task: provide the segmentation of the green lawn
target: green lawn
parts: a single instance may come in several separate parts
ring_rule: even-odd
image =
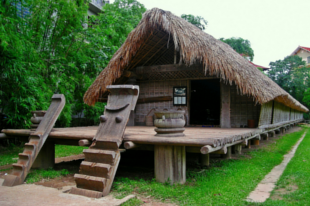
[[[287,153],[303,134],[305,129],[294,133],[288,134],[277,140],[276,143],[271,144],[264,148],[248,153],[249,156],[236,160],[224,160],[212,165],[211,168],[204,171],[187,171],[187,183],[184,185],[171,185],[158,183],[154,180],[148,181],[142,179],[116,178],[112,189],[118,194],[124,196],[134,192],[147,196],[151,195],[153,198],[171,201],[181,205],[253,205],[244,201],[248,195],[274,166],[280,164],[283,159],[283,155]],[[140,205],[136,199],[126,203],[126,205]]]
[[[83,153],[83,149],[87,149],[88,147],[79,146],[75,146],[59,145],[55,145],[55,156],[56,158],[60,157],[64,157],[68,156],[81,154]]]
[[[23,146],[17,146],[12,144],[8,147],[0,147],[0,166],[6,165],[14,163],[16,163],[18,159],[18,154],[22,152],[23,150]]]
[[[281,200],[275,200],[269,199],[262,205],[271,206],[281,206],[310,205],[310,132],[308,132],[296,151],[295,155],[287,166],[279,181],[278,181],[276,189],[272,193],[272,197],[276,196],[284,199]],[[278,188],[282,192],[279,194]]]

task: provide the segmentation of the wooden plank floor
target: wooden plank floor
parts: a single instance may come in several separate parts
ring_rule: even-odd
[[[261,129],[253,128],[213,128],[191,127],[186,127],[184,132],[185,136],[183,137],[159,137],[155,136],[156,132],[154,130],[155,127],[137,126],[127,126],[125,132],[124,141],[132,141],[141,144],[183,145],[186,146],[196,146],[211,145],[212,140],[227,139],[232,142],[247,138],[254,135],[261,133],[262,131]],[[92,140],[96,133],[98,126],[92,126],[90,127],[82,127],[60,128],[54,128],[48,137],[52,139],[76,140],[85,139]],[[1,131],[7,135],[20,136],[28,136],[31,132],[30,130],[20,129],[5,129]]]

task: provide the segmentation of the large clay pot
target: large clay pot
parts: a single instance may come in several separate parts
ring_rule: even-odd
[[[184,132],[185,121],[184,117],[185,111],[183,110],[176,110],[178,111],[173,110],[167,111],[169,110],[162,110],[160,111],[155,111],[154,113],[155,117],[154,124],[157,128],[154,130],[158,133],[155,136],[175,137],[184,136],[183,132]]]

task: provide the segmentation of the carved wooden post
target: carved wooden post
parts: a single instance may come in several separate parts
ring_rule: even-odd
[[[222,82],[221,82],[220,86],[221,92],[221,109],[220,124],[221,128],[231,128],[230,115],[230,86]]]

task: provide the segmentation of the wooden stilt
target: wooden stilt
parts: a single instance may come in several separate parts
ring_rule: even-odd
[[[249,149],[251,148],[252,140],[248,140],[248,144],[247,144],[246,148],[250,148]]]
[[[241,154],[242,152],[242,144],[237,144],[239,145],[235,145],[235,154]]]
[[[154,149],[155,167],[155,176],[156,180],[163,183],[168,181],[171,184],[177,183],[184,184],[186,181],[186,153],[185,146],[166,146],[156,145]]]
[[[231,151],[232,147],[227,147],[227,153],[222,156],[226,159],[231,159]]]
[[[201,166],[210,166],[210,155],[208,154],[202,154],[200,155],[201,159]]]
[[[260,140],[256,139],[253,140],[254,145],[259,145]]]

